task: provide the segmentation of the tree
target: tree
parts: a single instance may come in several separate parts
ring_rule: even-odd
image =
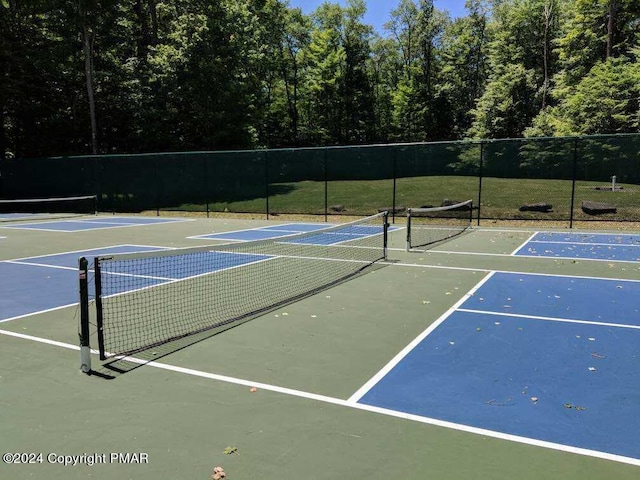
[[[551,0],[513,0],[513,2],[498,3],[494,8],[494,20],[490,25],[491,40],[488,47],[489,76],[487,86],[475,109],[471,110],[474,120],[468,134],[474,137],[519,137],[547,102],[548,79],[553,72],[552,66],[554,59],[550,54],[548,46],[558,34],[558,23],[554,17],[559,10]]]

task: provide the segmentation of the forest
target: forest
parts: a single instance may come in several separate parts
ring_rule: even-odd
[[[247,149],[532,137],[547,137],[640,132],[640,0],[467,0],[465,17],[454,18],[434,7],[433,0],[398,0],[381,32],[362,22],[367,6],[363,0],[350,0],[343,5],[326,2],[309,15],[281,0],[0,0],[0,159],[99,154]]]

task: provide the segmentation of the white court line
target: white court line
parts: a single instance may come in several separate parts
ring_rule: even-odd
[[[440,420],[352,402],[348,400],[317,394],[239,378],[226,376],[177,366],[159,362],[142,360],[132,357],[124,357],[121,359],[134,363],[173,372],[246,387],[254,387],[258,389],[305,399],[397,418],[497,439],[569,453],[633,465],[640,466],[640,459],[566,445],[498,432]],[[10,331],[0,330],[0,334],[76,351],[80,350],[79,346]],[[98,351],[92,350],[97,355]]]
[[[126,244],[119,244],[115,245],[105,246],[100,247],[79,249],[77,250],[54,253],[41,255],[24,257],[12,259],[9,261],[18,262],[25,260],[31,260],[40,258],[44,258],[61,255],[67,255],[82,252],[88,252],[107,249],[123,247],[144,248],[155,248],[161,250],[166,250],[175,249],[172,247],[168,247],[148,245]],[[120,252],[123,253],[141,253],[138,251],[132,251],[130,252]]]
[[[538,233],[537,231],[532,234],[518,247],[512,252],[511,252],[510,256],[515,256],[517,253],[519,251],[525,247],[527,243],[529,243],[539,232]]]
[[[451,315],[455,312],[457,308],[469,298],[485,283],[494,275],[494,272],[490,272],[481,280],[468,292],[418,336],[397,354],[380,370],[372,377],[349,398],[347,402],[356,403],[404,358],[425,338]]]
[[[522,255],[495,253],[473,252],[464,252],[440,250],[433,249],[422,252],[419,254],[429,254],[433,253],[438,254],[457,255],[484,256],[507,257],[517,256],[519,258],[526,258],[548,260],[572,260],[579,261],[602,262],[633,263],[638,263],[638,260],[628,260],[606,259],[589,258],[583,257],[568,257],[556,256],[534,255]]]
[[[620,247],[640,247],[640,244],[611,243],[585,242],[558,241],[540,240],[531,240],[531,243],[544,243],[555,244],[570,245],[587,246],[585,247],[594,246]]]
[[[569,235],[580,236],[609,237],[638,237],[640,234],[630,233],[602,232],[574,231],[559,232],[557,231],[541,232],[546,233],[553,235]]]
[[[131,227],[150,226],[163,225],[173,223],[195,221],[195,219],[182,219],[180,220],[169,220],[160,222],[146,223],[137,223],[133,224],[129,223],[99,222],[88,220],[61,220],[38,223],[26,223],[4,226],[0,224],[0,228],[7,228],[63,233],[75,233],[100,230]],[[82,229],[76,230],[69,230],[49,228],[43,228],[38,225],[52,224],[53,223],[74,223],[98,225],[107,225],[109,226]]]
[[[621,260],[615,259],[597,258],[575,257],[556,256],[534,255],[517,255],[518,258],[529,258],[546,259],[563,260],[586,261],[592,262],[625,263],[640,263],[640,258],[635,260]]]
[[[56,265],[43,264],[31,262],[22,261],[8,260],[0,262],[1,263],[6,263],[18,265],[22,265],[39,267],[43,267],[57,269],[69,270],[78,271],[78,267],[72,267]]]
[[[233,233],[247,232],[251,231],[270,232],[269,230],[261,230],[258,228],[253,228],[255,229],[250,229],[234,231],[224,232],[205,234],[195,236],[185,237],[188,239],[199,239],[216,240],[220,240],[240,242],[247,242],[285,238],[301,234],[301,232],[297,232],[291,233],[284,235],[276,235],[271,237],[267,237],[259,239],[237,239],[219,238],[215,238],[215,236],[220,235],[225,235]]]
[[[405,267],[418,268],[443,269],[466,271],[487,272],[492,272],[519,275],[542,276],[556,277],[574,279],[583,279],[604,280],[616,282],[625,282],[638,283],[640,280],[636,279],[625,279],[605,277],[600,277],[581,275],[568,275],[564,274],[542,273],[508,270],[501,270],[481,268],[463,267],[457,267],[437,265],[414,264],[406,263],[380,262],[385,265]]]
[[[557,317],[550,317],[502,312],[460,308],[456,311],[486,315],[492,315],[519,318],[566,323],[584,324],[588,325],[612,327],[640,330],[640,325],[634,325],[605,322],[572,319]]]
[[[219,272],[227,271],[272,260],[279,258],[281,257],[273,256],[269,258],[265,258],[248,263],[246,263],[212,271],[204,272],[200,274],[182,278],[172,278],[165,282],[152,285],[148,285],[137,289],[124,291],[109,295],[102,296],[103,299],[111,298],[123,295],[146,290],[157,287],[186,281],[205,276],[215,274]],[[102,271],[101,273],[116,275],[130,276],[135,278],[138,277],[142,277],[140,275],[114,272],[110,272]],[[162,279],[159,276],[158,279]]]
[[[78,302],[74,303],[55,307],[39,311],[24,314],[4,319],[0,319],[0,323],[3,323],[28,317],[32,316],[46,313],[78,305]]]
[[[210,233],[187,237],[185,238],[192,239],[205,238],[212,235],[221,235],[228,234],[237,233],[260,230],[269,227],[269,225],[265,226],[261,226],[249,228],[233,230],[226,231],[216,232],[215,231]],[[273,225],[274,228],[280,225]],[[239,240],[242,241],[248,241],[246,240]],[[291,225],[289,224],[283,224],[286,225]]]

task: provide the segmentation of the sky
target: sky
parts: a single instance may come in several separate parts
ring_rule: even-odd
[[[377,32],[383,33],[382,25],[388,21],[390,17],[390,11],[396,8],[400,0],[366,0],[367,8],[367,12],[364,18],[364,23],[372,25]],[[465,0],[434,0],[435,7],[441,10],[448,10],[451,16],[455,18],[466,15],[466,11],[464,7]],[[316,8],[322,4],[324,0],[289,0],[290,7],[300,7],[305,14],[312,13]],[[347,2],[344,0],[330,0],[331,3],[339,3],[344,6]]]

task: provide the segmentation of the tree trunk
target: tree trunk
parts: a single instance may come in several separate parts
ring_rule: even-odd
[[[86,12],[80,4],[80,12],[82,24],[82,34],[85,63],[85,75],[90,115],[91,131],[91,142],[92,154],[96,155],[98,151],[97,144],[97,127],[94,96],[93,65],[93,35],[89,28]]]
[[[615,33],[615,18],[618,12],[619,8],[619,0],[610,0],[609,5],[607,28],[606,58],[610,58],[613,54],[613,49]]]
[[[543,111],[546,107],[547,92],[549,87],[549,34],[553,13],[553,0],[549,0],[545,3],[544,12],[544,26],[543,49],[543,61],[544,75],[542,95],[542,103],[541,108]]]

